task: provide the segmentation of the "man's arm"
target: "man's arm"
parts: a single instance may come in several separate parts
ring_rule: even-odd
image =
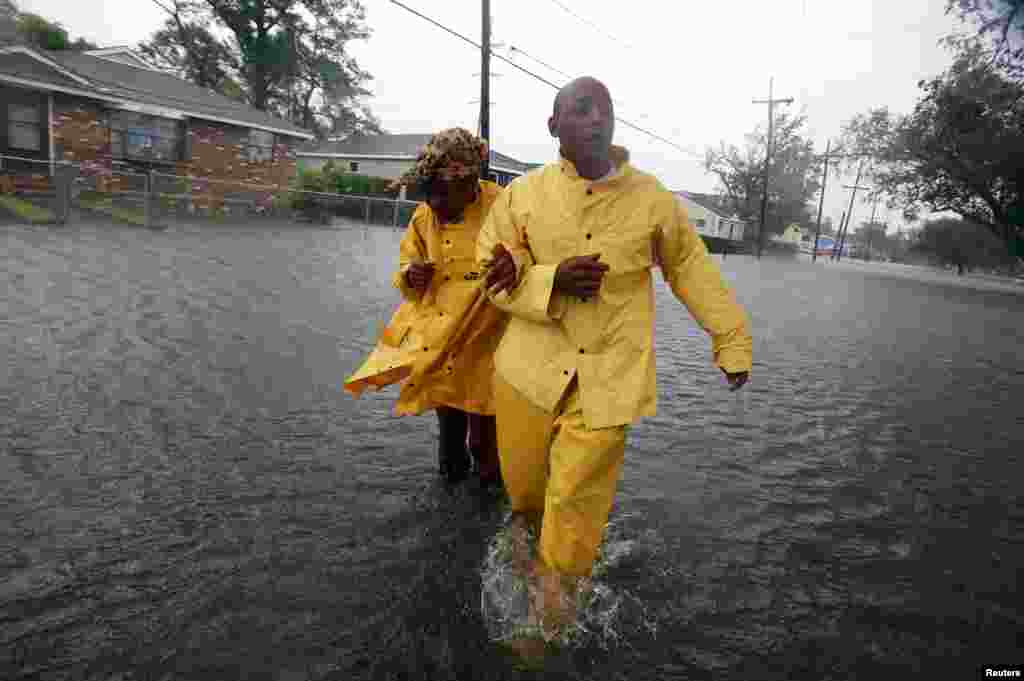
[[[423,206],[419,206],[413,215],[400,243],[399,268],[392,276],[392,285],[400,291],[404,300],[411,302],[418,302],[422,296],[422,292],[409,284],[406,274],[411,264],[426,262],[428,255],[425,242],[418,229],[418,219]]]
[[[508,250],[516,264],[517,282],[511,292],[503,290],[497,293],[488,292],[488,296],[494,305],[514,316],[541,323],[550,323],[560,318],[564,308],[562,298],[553,291],[557,265],[541,265],[534,263],[520,228],[515,224],[512,203],[514,193],[513,186],[505,189],[494,203],[478,237],[476,256],[478,263],[489,262],[494,256],[495,247],[500,243]]]
[[[673,198],[673,207],[655,235],[655,246],[665,278],[677,298],[684,303],[694,318],[711,335],[714,363],[729,375],[749,372],[752,365],[752,342],[747,315],[725,283],[717,265],[709,256],[702,239],[689,222],[685,208]]]

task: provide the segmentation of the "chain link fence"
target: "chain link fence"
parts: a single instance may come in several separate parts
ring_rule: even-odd
[[[0,215],[37,224],[65,224],[76,219],[102,218],[152,228],[163,228],[177,222],[250,222],[257,220],[302,222],[326,225],[356,221],[399,228],[407,224],[417,205],[414,201],[381,197],[300,190],[289,186],[262,185],[214,178],[178,175],[157,171],[142,172],[125,169],[113,169],[102,163],[54,161],[0,155]]]

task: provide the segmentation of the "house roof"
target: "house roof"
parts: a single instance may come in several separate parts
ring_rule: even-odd
[[[86,51],[85,54],[135,66],[141,68],[145,68],[151,70],[157,70],[136,54],[133,48],[129,46],[122,46]]]
[[[198,86],[171,74],[135,64],[125,56],[127,50],[103,50],[90,53],[71,51],[41,51],[21,46],[0,49],[0,80],[42,89],[56,90],[130,106],[134,104],[158,108],[161,115],[195,118],[266,130],[288,136],[312,139],[313,135],[289,122]],[[23,68],[26,57],[38,66],[30,71]],[[45,72],[39,66],[49,67]]]
[[[383,134],[381,135],[358,135],[339,140],[329,140],[325,142],[312,142],[302,147],[296,152],[298,156],[338,158],[369,158],[414,161],[421,150],[431,139],[432,134]],[[492,167],[512,171],[521,174],[527,172],[538,165],[523,162],[491,149],[490,154],[490,163]]]
[[[673,193],[686,198],[696,204],[714,213],[720,217],[728,219],[736,219],[734,210],[726,204],[720,196],[716,195],[685,191],[675,191]]]

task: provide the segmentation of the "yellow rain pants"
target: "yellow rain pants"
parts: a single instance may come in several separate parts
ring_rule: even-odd
[[[496,411],[498,444],[502,476],[514,513],[543,514],[540,537],[540,558],[544,566],[564,575],[588,576],[596,558],[613,501],[623,462],[626,426],[590,429],[585,426],[576,381],[572,383],[553,414],[531,403],[496,372],[494,379],[494,396]]]

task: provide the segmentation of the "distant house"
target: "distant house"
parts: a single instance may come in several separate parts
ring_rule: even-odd
[[[348,172],[390,179],[396,179],[413,166],[420,151],[430,140],[432,134],[383,134],[379,135],[361,135],[305,145],[296,152],[302,167],[314,169],[321,167],[328,161]],[[504,154],[490,150],[490,179],[503,186],[539,165],[522,162]]]
[[[691,222],[699,233],[705,236],[739,241],[743,240],[747,223],[731,212],[720,198],[714,195],[683,191],[673,192],[686,208]]]
[[[69,160],[102,173],[116,168],[143,169],[264,184],[288,183],[295,172],[294,148],[313,138],[312,134],[290,123],[149,66],[129,48],[113,48],[90,51],[43,51],[24,46],[11,46],[0,49],[0,155],[45,161]],[[10,169],[19,162],[0,159]]]

